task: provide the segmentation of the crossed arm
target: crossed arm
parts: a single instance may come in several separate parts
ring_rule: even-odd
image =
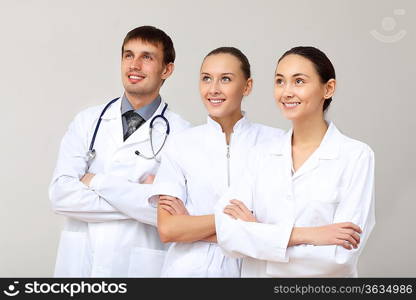
[[[213,214],[209,215],[194,216],[190,216],[183,202],[178,198],[165,195],[160,195],[158,203],[158,214],[157,218],[158,220],[157,224],[160,237],[162,242],[192,242],[199,241],[212,242],[216,243],[215,224],[215,218]]]
[[[289,240],[288,247],[302,244],[306,244],[318,246],[327,245],[336,245],[344,247],[346,249],[350,250],[357,247],[360,242],[360,234],[362,231],[360,227],[350,222],[329,224],[324,226],[308,227],[293,227]],[[224,209],[224,213],[230,216],[231,218],[249,222],[258,222],[252,212],[247,208],[243,202],[235,199],[233,199]]]
[[[177,198],[165,195],[160,195],[158,205],[158,230],[162,242],[193,242],[198,241],[217,242],[215,228],[215,220],[214,215],[190,216],[183,202]],[[349,250],[359,247],[361,228],[350,222],[342,222],[323,226],[311,227],[293,227],[287,247],[303,244],[318,245],[339,245]],[[231,218],[249,222],[258,222],[253,214],[245,205],[242,201],[234,199],[224,209],[224,213],[230,216]]]
[[[85,222],[101,222],[130,219],[134,219],[147,224],[156,225],[156,213],[155,209],[149,206],[147,200],[147,195],[150,190],[150,185],[131,182],[122,177],[117,176],[110,174],[96,174],[88,173],[88,167],[85,157],[87,142],[85,130],[88,126],[79,115],[76,120],[72,122],[61,143],[57,165],[55,169],[52,181],[49,188],[49,195],[52,205],[53,210],[57,213],[63,215]],[[95,186],[90,186],[95,182]]]

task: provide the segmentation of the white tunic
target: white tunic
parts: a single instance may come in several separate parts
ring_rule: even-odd
[[[291,129],[285,136],[258,147],[251,158],[249,168],[241,181],[230,189],[221,199],[215,209],[215,218],[218,242],[225,253],[232,257],[243,257],[242,277],[357,277],[357,260],[375,224],[374,201],[374,153],[366,144],[347,137],[339,132],[332,122],[329,127],[319,147],[292,176]],[[348,250],[336,245],[323,246],[303,245],[287,247],[292,227],[305,227],[326,225],[340,222],[353,222],[362,228],[361,240],[358,249]],[[240,199],[253,211],[259,223],[235,220],[222,212],[231,199]]]
[[[214,206],[230,184],[238,179],[246,167],[249,150],[257,144],[281,135],[283,131],[263,125],[252,123],[245,117],[239,120],[234,126],[229,145],[226,144],[226,137],[218,123],[208,117],[207,123],[184,131],[177,135],[169,141],[169,145],[162,157],[162,162],[154,183],[154,195],[168,195],[176,197],[184,201],[188,210],[191,215],[205,215],[214,213]],[[168,250],[161,276],[170,277],[240,277],[240,261],[236,259],[226,258],[216,243],[198,241],[191,243],[172,243]]]
[[[131,135],[127,140],[123,142],[123,134],[120,105],[121,99],[110,106],[103,116],[95,141],[96,157],[91,163],[87,162],[86,155],[96,125],[104,105],[89,108],[79,113],[69,127],[61,143],[57,164],[49,190],[50,199],[55,212],[67,217],[60,240],[55,269],[55,277],[159,277],[165,253],[156,228],[156,210],[150,206],[147,200],[151,191],[151,185],[138,183],[149,174],[154,174],[159,165],[154,159],[146,160],[135,154],[136,149],[147,155],[151,155],[149,139],[149,124],[153,116]],[[171,111],[167,110],[165,114],[170,123],[172,134],[190,126],[190,124]],[[160,145],[165,133],[160,124],[155,124],[154,141],[156,145]],[[96,174],[88,187],[79,180],[87,172]],[[160,114],[165,104],[162,102],[154,115]]]

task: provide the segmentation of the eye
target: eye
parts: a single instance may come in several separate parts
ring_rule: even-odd
[[[152,60],[152,57],[149,55],[145,55],[142,57],[146,60]]]
[[[225,76],[221,78],[221,81],[225,83],[227,83],[231,81],[231,78],[227,76]]]
[[[130,59],[134,56],[130,53],[125,53],[124,56],[125,59]]]
[[[296,84],[303,84],[304,82],[305,81],[301,78],[297,78],[295,81]]]
[[[283,80],[281,78],[277,78],[279,79],[276,79],[276,84],[279,85],[283,85]]]
[[[204,82],[210,82],[211,80],[212,79],[208,76],[202,76],[201,80]]]

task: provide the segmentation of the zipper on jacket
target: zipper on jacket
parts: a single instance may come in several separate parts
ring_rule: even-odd
[[[232,136],[232,132],[230,135],[230,137],[227,145],[227,139],[226,141],[227,151],[226,155],[227,161],[227,186],[230,187],[231,182],[230,165],[230,148]]]
[[[227,155],[226,153],[227,161],[227,185],[229,188],[230,184],[230,145],[227,145]]]

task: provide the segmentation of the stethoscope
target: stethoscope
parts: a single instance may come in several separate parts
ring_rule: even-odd
[[[158,162],[161,161],[157,159],[157,155],[158,155],[162,149],[165,143],[170,132],[170,125],[167,119],[164,114],[169,104],[165,103],[165,105],[161,113],[162,114],[157,115],[153,117],[150,123],[149,128],[150,143],[153,156],[146,156],[137,150],[133,153],[145,159],[149,160],[154,159]],[[154,151],[153,140],[152,136],[153,124],[158,118],[162,119],[166,126],[166,129],[163,142],[157,152]],[[120,98],[116,98],[107,103],[100,115],[94,131],[92,139],[90,144],[89,149],[86,154],[87,162],[89,162],[96,157],[96,150],[94,149],[94,145],[97,134],[102,120],[102,117],[109,107]]]

